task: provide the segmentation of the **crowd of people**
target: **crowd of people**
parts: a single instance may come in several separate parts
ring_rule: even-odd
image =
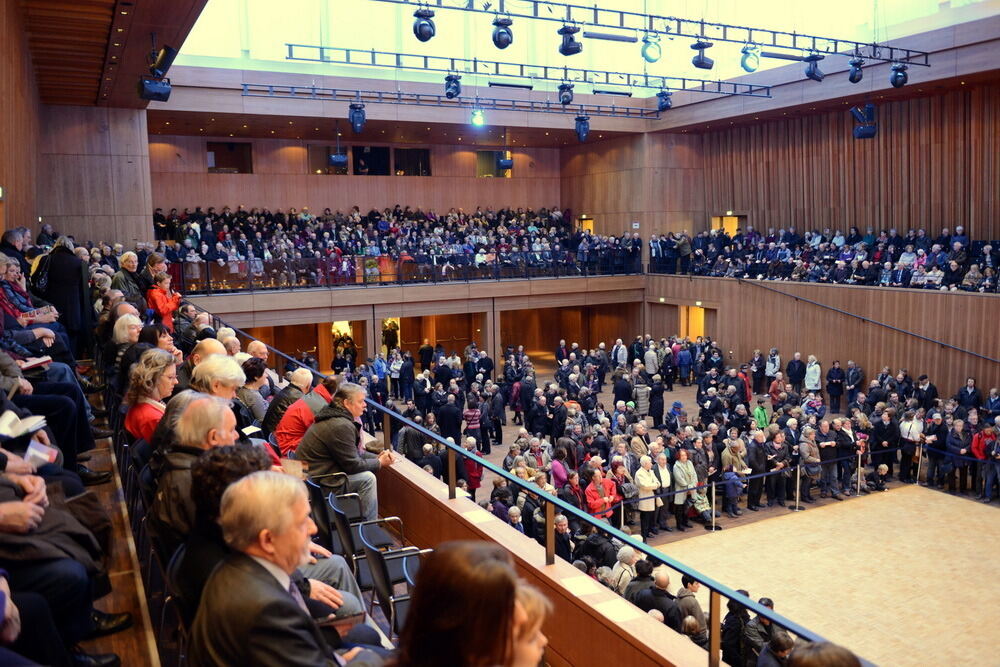
[[[165,254],[122,253],[113,272],[91,266],[92,253],[65,237],[53,237],[50,250],[32,246],[26,230],[13,228],[0,237],[4,320],[0,354],[3,412],[43,415],[45,423],[3,441],[0,514],[0,591],[5,605],[1,649],[43,665],[117,665],[118,656],[86,654],[79,642],[129,628],[132,616],[97,611],[92,603],[112,590],[104,570],[111,539],[107,510],[94,508],[86,487],[110,482],[111,474],[82,466],[96,440],[112,433],[93,424],[104,418],[124,437],[146,502],[146,531],[159,563],[177,562],[180,608],[191,633],[189,657],[194,664],[221,665],[275,661],[302,664],[350,661],[354,664],[434,664],[434,651],[465,649],[427,645],[427,636],[453,630],[431,614],[410,614],[397,651],[388,653],[365,615],[362,591],[348,561],[311,539],[317,530],[301,474],[287,460],[300,461],[324,491],[358,494],[360,521],[378,517],[376,472],[405,457],[439,478],[447,474],[441,443],[395,421],[388,450],[372,437],[382,423],[365,399],[373,399],[472,453],[508,447],[503,467],[527,482],[524,488],[494,482],[484,506],[527,537],[543,540],[544,503],[552,496],[617,526],[634,525],[647,541],[661,531],[716,524],[717,509],[706,492],[714,486],[729,517],[768,505],[784,505],[796,494],[809,504],[814,486],[831,498],[884,488],[893,477],[915,482],[914,457],[925,450],[927,483],[994,499],[1000,470],[1000,396],[995,388],[983,393],[972,379],[949,399],[927,379],[885,369],[871,379],[853,362],[823,370],[818,359],[794,354],[785,364],[778,349],[730,367],[712,339],[640,336],[589,349],[559,341],[553,381],[543,381],[522,346],[508,345],[498,365],[474,344],[452,351],[425,341],[415,356],[396,345],[362,363],[353,356],[341,361],[338,375],[320,379],[306,366],[280,375],[269,366],[269,349],[259,341],[245,341],[172,291]],[[705,643],[707,622],[694,596],[698,582],[686,580],[671,594],[669,574],[575,515],[556,519],[556,553],[697,643]],[[544,647],[545,600],[515,583],[509,620],[488,639],[503,664],[523,664],[510,657],[522,649],[536,661]],[[768,630],[767,618],[746,619],[738,604],[730,612],[744,621],[727,646],[738,664],[752,664],[793,650],[786,635]],[[485,473],[474,458],[463,458],[455,480],[476,501]],[[666,399],[676,383],[697,385],[696,406]],[[413,605],[439,605],[432,586],[417,585]],[[507,420],[521,427],[512,442],[504,444]],[[86,398],[102,392],[103,411]],[[341,621],[366,617],[350,628]],[[801,482],[790,470],[802,465]]]
[[[205,279],[213,263],[260,281],[276,277],[281,284],[323,285],[349,283],[359,279],[434,279],[499,277],[509,272],[563,268],[572,272],[603,273],[640,272],[642,243],[638,235],[600,236],[575,230],[572,221],[559,209],[451,209],[445,214],[399,206],[364,213],[356,206],[346,213],[327,208],[318,216],[305,209],[272,212],[265,208],[201,208],[153,212],[158,251],[165,253],[169,260],[184,266],[184,278]]]
[[[813,230],[800,234],[793,228],[768,230],[762,233],[749,226],[730,237],[723,229],[701,232],[692,239],[674,233],[651,237],[648,243],[650,271],[660,273],[791,281],[817,283],[996,293],[998,288],[997,272],[1000,267],[1000,243],[989,241],[973,241],[960,224],[952,231],[946,227],[935,237],[922,230],[910,230],[903,236],[893,229],[876,232],[870,228],[863,234],[854,226],[846,234],[841,230]]]

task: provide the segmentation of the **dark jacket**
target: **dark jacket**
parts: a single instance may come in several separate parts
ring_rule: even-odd
[[[88,292],[89,276],[86,265],[66,247],[57,246],[48,255],[48,282],[45,290],[39,290],[39,295],[54,306],[60,313],[59,321],[72,334],[79,337],[79,350],[89,350],[94,323],[92,309]],[[145,309],[145,299],[142,311]]]
[[[336,404],[329,404],[316,415],[316,420],[303,437],[296,450],[296,458],[307,463],[310,476],[315,477],[340,472],[350,475],[367,471],[375,473],[380,469],[380,462],[375,454],[360,449],[360,438],[361,426],[345,408]],[[337,478],[328,477],[321,480],[325,485],[336,488],[339,484]]]
[[[290,383],[277,394],[271,401],[266,412],[261,424],[262,431],[266,435],[271,434],[274,430],[289,407],[296,401],[304,396],[301,389]]]
[[[645,612],[657,608],[663,615],[665,625],[680,633],[682,619],[676,600],[670,593],[654,586],[641,591],[636,597],[636,605]]]
[[[757,663],[757,658],[768,643],[772,637],[773,629],[774,625],[767,625],[763,623],[761,617],[756,616],[745,625],[743,634],[744,646],[744,651],[747,667],[756,667]]]
[[[627,585],[624,594],[625,599],[636,605],[638,597],[642,591],[653,587],[654,581],[652,576],[635,576]]]
[[[194,667],[242,665],[268,666],[305,665],[333,665],[332,656],[317,624],[309,615],[263,566],[242,553],[234,553],[227,557],[214,571],[206,583],[191,634],[189,658]]]
[[[204,449],[175,445],[164,455],[162,465],[159,469],[154,500],[149,511],[148,524],[151,536],[161,544],[163,554],[172,554],[184,541],[195,525],[196,511],[191,492],[191,465],[200,457]]]

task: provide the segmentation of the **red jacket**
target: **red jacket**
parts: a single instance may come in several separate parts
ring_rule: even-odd
[[[973,436],[971,447],[972,452],[976,459],[987,460],[987,451],[991,442],[997,438],[993,434],[987,435],[986,431],[980,431]]]
[[[133,437],[142,439],[149,443],[152,438],[153,433],[164,413],[163,405],[158,405],[144,401],[130,407],[127,412],[124,423],[125,428]]]
[[[470,458],[464,458],[463,461],[467,474],[469,489],[477,489],[481,487],[481,482],[484,468],[483,465]]]
[[[300,398],[289,406],[273,432],[283,456],[287,456],[296,449],[306,432],[315,421],[315,414],[304,398]],[[328,404],[331,399],[330,392],[321,383],[312,390],[325,400],[324,405]]]
[[[146,298],[148,307],[153,310],[160,318],[161,323],[170,331],[174,332],[173,321],[173,312],[179,308],[182,298],[180,294],[175,292],[169,295],[161,288],[154,286],[148,290]]]
[[[588,506],[590,513],[600,518],[608,518],[612,515],[611,506],[623,499],[617,494],[616,486],[613,480],[604,477],[601,481],[604,490],[603,495],[599,488],[595,486],[596,480],[592,481],[588,486],[586,492],[586,497]],[[609,502],[602,496],[608,496],[613,499]]]

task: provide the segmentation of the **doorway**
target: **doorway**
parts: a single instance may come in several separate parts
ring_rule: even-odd
[[[581,216],[578,220],[578,226],[580,230],[592,234],[594,233],[595,224],[595,220],[586,216]]]
[[[747,216],[735,215],[731,215],[727,214],[722,216],[712,216],[712,229],[718,230],[722,230],[731,238],[741,229],[745,229],[747,221]]]

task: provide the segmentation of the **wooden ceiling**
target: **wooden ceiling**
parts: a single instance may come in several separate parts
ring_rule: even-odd
[[[157,47],[167,44],[179,49],[208,0],[20,0],[41,101],[50,104],[93,105],[144,108],[148,103],[138,97],[136,86],[141,74],[148,73],[147,56],[152,48],[151,34],[156,33]]]
[[[342,142],[355,144],[361,142],[442,145],[502,146],[504,127],[488,125],[477,129],[467,124],[434,124],[389,120],[367,120],[363,133],[355,135],[346,119],[295,117],[158,110],[147,110],[147,122],[149,135],[190,135],[211,137],[270,138],[301,140],[335,140],[338,124]],[[511,146],[559,147],[578,143],[575,132],[573,115],[565,115],[565,128],[511,128],[508,137]],[[591,130],[589,142],[627,134],[621,132]]]

